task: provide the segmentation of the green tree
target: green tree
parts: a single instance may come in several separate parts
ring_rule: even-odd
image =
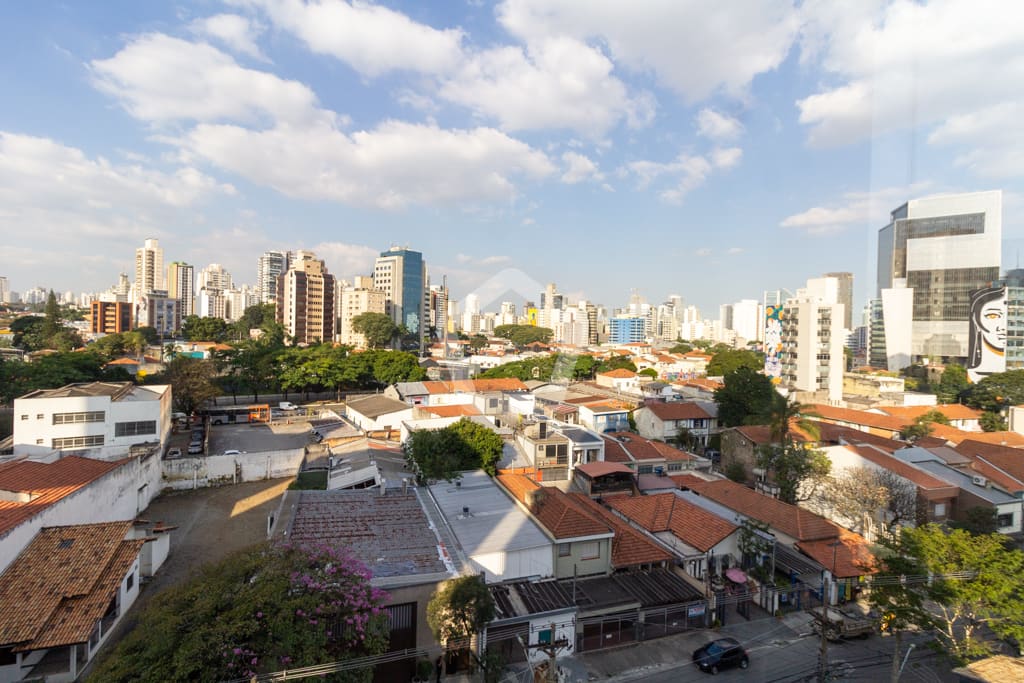
[[[470,350],[477,351],[488,345],[488,340],[486,336],[481,334],[475,334],[470,338],[469,342]]]
[[[758,372],[764,369],[764,354],[743,349],[733,349],[725,347],[718,350],[707,365],[707,376],[724,376],[733,372],[741,367],[745,367]]]
[[[931,434],[933,424],[949,425],[950,421],[943,413],[935,409],[932,409],[916,418],[913,423],[900,431],[900,437],[904,440],[913,443]]]
[[[779,488],[778,498],[786,503],[795,504],[816,496],[819,488],[825,483],[832,464],[824,452],[788,440],[780,444],[770,444],[759,447],[757,455],[757,466],[771,473],[771,479]]]
[[[772,551],[773,541],[769,540],[770,535],[768,523],[746,518],[740,525],[737,541],[738,548],[740,552],[743,566],[746,569],[759,565],[762,557]]]
[[[551,381],[554,372],[556,361],[556,355],[545,355],[500,365],[481,373],[480,378],[517,378],[524,381],[533,380]]]
[[[965,511],[963,520],[950,523],[950,526],[961,529],[975,535],[993,534],[997,532],[999,527],[997,514],[996,510],[990,507],[974,506]]]
[[[983,431],[988,432],[1003,431],[1007,429],[1007,424],[1005,419],[1000,413],[991,411],[984,411],[981,416],[979,422]]]
[[[447,581],[438,588],[427,605],[427,622],[437,642],[449,650],[468,650],[472,637],[481,631],[495,618],[495,607],[493,598],[482,576],[468,575]]]
[[[719,408],[719,420],[722,426],[729,427],[766,422],[774,397],[777,393],[768,377],[753,369],[742,366],[724,376],[724,386],[715,391],[714,398]]]
[[[174,404],[178,411],[190,414],[202,407],[207,401],[221,394],[221,390],[216,385],[213,380],[216,371],[213,362],[209,360],[193,358],[188,356],[178,356],[168,363],[164,376],[165,380],[171,385]]]
[[[413,432],[404,447],[407,459],[423,480],[444,480],[451,481],[458,478],[460,471],[483,469],[493,476],[496,472],[496,467],[501,458],[503,450],[503,440],[493,430],[469,419],[465,418],[440,430],[418,430]]]
[[[188,584],[161,592],[140,617],[140,622],[97,667],[88,680],[106,683],[185,681],[217,681],[252,678],[270,672],[381,654],[387,649],[388,636],[387,615],[382,609],[388,595],[370,585],[370,571],[346,554],[328,546],[299,546],[263,544],[236,554],[202,572]],[[372,680],[372,667],[331,674],[330,681],[365,682]]]
[[[189,315],[182,322],[182,333],[186,340],[193,341],[223,342],[227,338],[228,330],[228,325],[223,319],[215,317],[201,317],[194,315]]]
[[[494,331],[495,336],[508,339],[519,348],[535,342],[548,343],[551,339],[554,332],[549,328],[527,325],[510,324],[497,326]]]
[[[899,536],[885,542],[886,551],[881,558],[883,572],[895,576],[933,577],[931,582],[895,582],[884,587],[881,593],[892,606],[898,617],[934,635],[939,650],[947,652],[957,664],[990,654],[998,644],[985,637],[986,629],[1001,638],[1024,642],[1024,593],[1019,589],[1024,577],[1024,553],[1006,547],[1005,540],[1000,534],[975,535],[961,529],[947,530],[932,523],[916,528],[903,528]],[[877,603],[874,593],[880,589],[873,585],[872,601]],[[888,605],[878,604],[884,610]]]
[[[780,394],[773,392],[767,415],[772,440],[777,443],[783,443],[791,439],[791,431],[794,421],[799,429],[816,438],[819,433],[818,423],[808,417],[815,414],[790,397],[785,397]]]
[[[693,350],[693,346],[687,343],[683,342],[678,342],[673,346],[669,349],[669,353],[676,354],[684,354],[689,352]]]
[[[6,360],[0,366],[0,403],[8,403],[15,398],[34,390],[56,388],[72,383],[98,381],[123,381],[132,379],[121,369],[111,371],[103,368],[108,360],[101,355],[88,350],[80,352],[62,352],[46,355],[35,360],[31,363],[19,360]]]
[[[989,375],[970,387],[965,393],[964,400],[970,406],[987,411],[999,412],[1007,406],[1024,403],[1024,370],[1013,370],[1006,372]]]
[[[963,393],[969,388],[970,384],[965,367],[955,364],[950,364],[945,367],[936,390],[936,394],[940,403],[954,403],[958,401]]]
[[[380,313],[366,312],[353,317],[351,323],[354,331],[365,336],[368,347],[378,349],[387,347],[398,332],[398,328],[389,315]]]
[[[636,373],[637,367],[629,356],[621,355],[614,355],[599,363],[595,373],[604,373],[620,369],[625,369]]]
[[[156,345],[160,343],[160,334],[153,326],[141,326],[136,328],[133,331],[141,335],[147,345]]]
[[[60,315],[60,308],[57,302],[54,292],[50,289],[44,309],[44,315],[42,324],[40,330],[43,339],[48,340],[55,336],[62,328],[62,323]]]
[[[12,321],[9,327],[12,334],[12,342],[14,347],[27,351],[33,351],[45,348],[45,338],[43,332],[43,318],[39,316],[19,316]]]
[[[572,375],[574,380],[585,380],[594,378],[598,365],[598,363],[594,357],[589,355],[581,355],[575,359]]]
[[[641,370],[636,374],[657,380],[658,375],[657,371],[653,368],[648,367]]]
[[[419,364],[417,357],[411,353],[400,351],[381,351],[375,353],[373,359],[373,376],[380,385],[387,386],[400,382],[408,382],[421,381],[427,378],[426,372]]]

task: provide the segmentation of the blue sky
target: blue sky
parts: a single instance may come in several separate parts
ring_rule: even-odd
[[[256,256],[266,249],[313,249],[343,278],[368,273],[376,252],[401,243],[424,252],[434,283],[444,275],[458,298],[503,268],[515,268],[570,295],[620,307],[634,288],[655,304],[676,293],[714,319],[719,305],[781,287],[793,289],[825,271],[854,271],[858,305],[873,291],[876,232],[902,201],[935,193],[1003,189],[1004,266],[1011,267],[1024,240],[1021,193],[1024,152],[1024,9],[1007,2],[785,2],[770,0],[744,2],[511,0],[501,2],[387,3],[285,0],[200,0],[196,2],[4,3],[0,13],[0,272],[18,292],[40,284],[57,290],[96,291],[111,286],[146,237],[159,237],[167,260],[225,264],[237,282],[254,282]]]

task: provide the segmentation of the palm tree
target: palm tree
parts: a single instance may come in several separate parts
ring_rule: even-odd
[[[816,439],[820,433],[819,427],[815,421],[807,418],[815,414],[804,406],[790,397],[785,397],[780,394],[774,393],[772,399],[768,414],[768,422],[773,443],[783,444],[790,440],[790,434],[794,424],[802,431]]]

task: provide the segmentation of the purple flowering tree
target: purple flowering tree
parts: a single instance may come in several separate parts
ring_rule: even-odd
[[[325,545],[272,544],[244,551],[205,571],[189,584],[166,591],[157,597],[141,618],[139,624],[98,668],[93,679],[105,681],[227,680],[247,678],[257,674],[385,653],[388,643],[387,616],[382,607],[389,596],[370,585],[371,571],[341,550]],[[373,673],[368,669],[329,674],[327,681],[368,681]]]

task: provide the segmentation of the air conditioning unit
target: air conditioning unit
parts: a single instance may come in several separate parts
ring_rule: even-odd
[[[972,483],[979,486],[983,486],[983,487],[987,485],[987,481],[986,477],[978,475],[972,475]]]

